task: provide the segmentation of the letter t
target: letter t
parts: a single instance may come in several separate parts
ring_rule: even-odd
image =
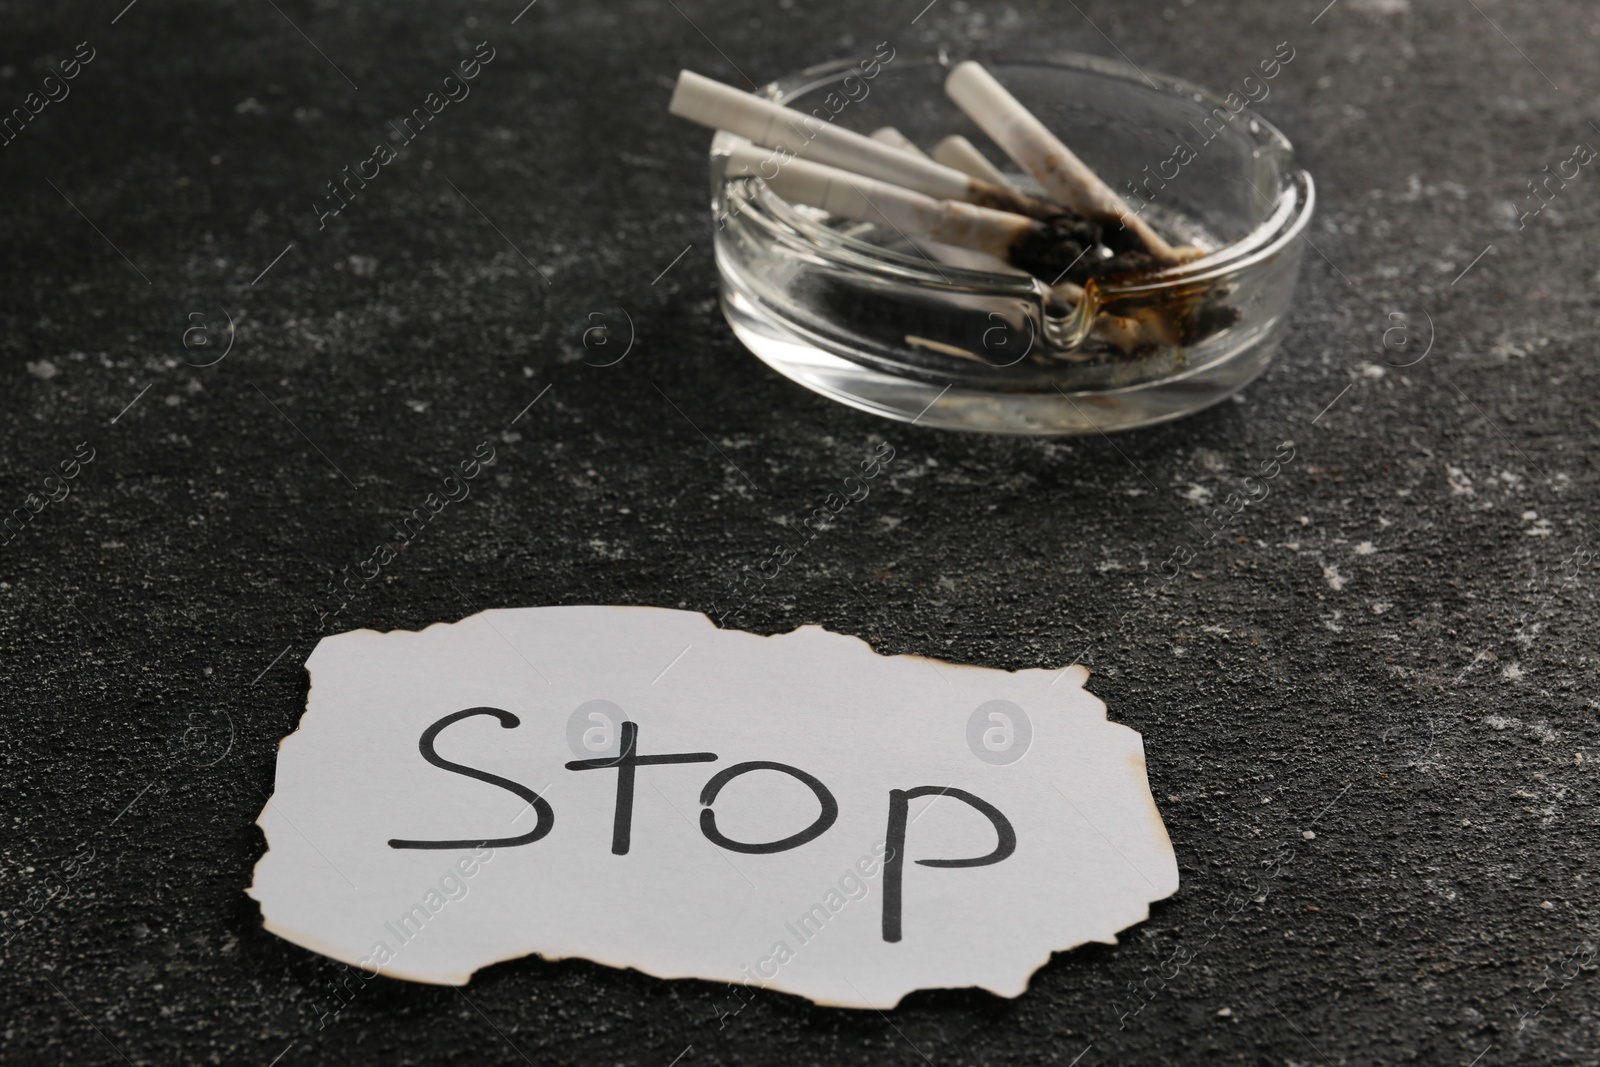
[[[618,772],[612,846],[611,851],[616,855],[627,855],[630,845],[636,767],[643,765],[711,762],[718,759],[717,754],[706,752],[679,753],[642,756],[637,754],[638,725],[630,721],[624,721],[621,726],[621,743],[619,757],[582,760],[567,762],[566,768],[573,771],[616,768]]]

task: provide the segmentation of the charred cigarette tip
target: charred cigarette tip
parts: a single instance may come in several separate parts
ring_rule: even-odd
[[[945,79],[946,94],[1014,161],[1032,176],[1050,196],[1095,221],[1127,227],[1139,238],[1151,255],[1164,264],[1177,261],[1173,248],[1140,217],[1130,211],[1122,199],[1087,166],[985,68],[970,59],[957,65]]]

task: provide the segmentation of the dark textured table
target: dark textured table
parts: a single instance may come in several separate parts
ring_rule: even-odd
[[[1591,457],[1598,175],[1572,158],[1596,133],[1598,12],[1580,1],[1362,0],[963,3],[689,2],[447,5],[80,0],[6,9],[0,71],[3,189],[4,509],[11,514],[0,561],[4,688],[1,1057],[5,1063],[624,1063],[1499,1064],[1597,1062],[1594,571],[1584,537],[1598,476]],[[464,992],[379,979],[332,1015],[334,964],[266,933],[246,896],[278,741],[297,724],[330,582],[360,562],[481,441],[497,449],[492,472],[346,603],[331,628],[414,628],[496,606],[609,602],[712,610],[849,466],[886,438],[898,453],[886,480],[726,623],[765,633],[816,622],[899,651],[1007,668],[1085,661],[1114,718],[1140,730],[1184,885],[1118,944],[1058,955],[1014,1002],[971,991],[919,992],[890,1014],[826,1009],[768,992],[719,1025],[721,988],[573,962],[516,961],[484,970]],[[758,81],[884,41],[908,56],[1073,48],[1228,90],[1284,41],[1295,51],[1260,109],[1295,140],[1321,194],[1292,334],[1273,369],[1240,397],[1178,424],[1117,437],[1046,441],[943,434],[859,415],[778,378],[741,349],[718,314],[705,193],[704,133],[663,115],[677,68]],[[374,144],[484,41],[492,56],[474,81],[335,215],[326,184],[372,157]],[[1193,530],[1288,440],[1295,457],[1209,548]],[[1158,565],[1188,547],[1195,555],[1170,579]]]

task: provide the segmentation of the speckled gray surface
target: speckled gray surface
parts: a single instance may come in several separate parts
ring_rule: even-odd
[[[0,552],[4,687],[1,1056],[6,1063],[931,1063],[1594,1064],[1596,1059],[1594,572],[1583,545],[1598,476],[1591,455],[1598,176],[1586,166],[1534,217],[1527,184],[1596,137],[1598,13],[1585,3],[1430,0],[1021,4],[653,3],[359,4],[76,2],[5,9],[0,106],[15,108],[81,40],[95,51],[69,88],[0,149],[4,236],[0,489],[15,509],[84,441],[95,458]],[[887,438],[898,452],[889,476],[729,623],[766,633],[816,621],[878,646],[1007,668],[1084,660],[1113,716],[1144,733],[1152,782],[1180,860],[1184,888],[1120,944],[1059,955],[1015,1002],[971,992],[918,993],[894,1014],[840,1012],[765,993],[732,1017],[724,990],[572,962],[515,961],[483,972],[465,992],[379,980],[327,1015],[334,965],[262,932],[248,885],[277,742],[297,721],[328,581],[361,560],[481,440],[498,449],[493,471],[345,607],[338,625],[409,629],[495,605],[627,602],[708,609],[874,444]],[[1049,442],[945,435],[852,413],[777,378],[739,348],[714,307],[701,132],[662,115],[677,68],[761,80],[886,40],[906,53],[1084,49],[1226,89],[1284,40],[1296,50],[1261,109],[1295,140],[1322,194],[1293,332],[1275,367],[1240,398],[1179,424],[1115,438]],[[321,231],[312,206],[330,180],[486,39],[496,53],[472,89]],[[1269,496],[1168,581],[1158,568],[1283,440],[1295,445]],[[582,346],[584,329],[625,309],[638,329],[635,349],[614,367]],[[237,328],[227,359],[181,342],[193,322],[223,337],[225,312]],[[1394,311],[1413,322],[1410,348],[1382,347]]]

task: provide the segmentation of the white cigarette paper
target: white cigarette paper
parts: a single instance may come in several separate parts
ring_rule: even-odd
[[[726,130],[770,149],[784,149],[810,161],[835,166],[940,199],[977,203],[1027,200],[920,155],[909,152],[686,70],[681,72],[668,108],[671,113],[714,129]]]
[[[911,154],[927,158],[927,154],[922,151],[914,142],[894,126],[884,126],[876,130],[870,135],[872,139]]]
[[[950,200],[941,200],[890,183],[827,165],[800,159],[783,160],[769,149],[741,142],[729,153],[728,174],[762,177],[773,193],[789,201],[815,207],[841,217],[893,227],[908,239],[923,238],[1004,257],[1018,238],[1040,223],[1027,217]]]
[[[1106,224],[1117,223],[1132,228],[1153,256],[1167,263],[1179,261],[1182,257],[1085,164],[981,65],[967,60],[953,69],[944,82],[947,95],[1052,197],[1086,216]]]
[[[933,149],[932,156],[935,160],[971,176],[1005,188],[1011,188],[1009,180],[968,139],[960,135],[952,135],[941,140]]]
[[[930,258],[942,264],[964,270],[1027,276],[1027,272],[1016,267],[1000,257],[970,249],[927,240],[917,242],[919,248]],[[870,134],[873,139],[911,153],[919,155],[927,155],[918,146],[894,126],[884,126]]]

